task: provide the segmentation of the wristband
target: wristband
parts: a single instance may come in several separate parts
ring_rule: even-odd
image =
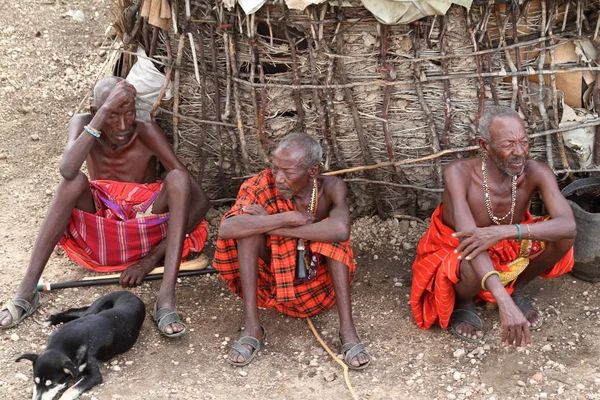
[[[87,125],[86,124],[83,128],[86,132],[97,138],[98,138],[101,136],[101,132]]]
[[[526,224],[527,231],[528,237],[527,236],[528,240],[531,240],[531,236],[530,227],[529,225],[531,224]]]
[[[499,277],[500,277],[500,273],[498,271],[494,270],[490,271],[483,276],[481,283],[481,288],[486,291],[487,291],[485,284],[488,278],[492,275],[496,275]]]
[[[518,232],[518,236],[517,241],[521,241],[522,239],[522,229],[520,225],[521,224],[515,224],[517,228]]]

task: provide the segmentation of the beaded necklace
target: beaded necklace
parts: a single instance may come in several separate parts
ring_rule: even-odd
[[[300,237],[297,242],[297,252],[296,269],[295,274],[297,279],[302,280],[310,279],[316,275],[316,271],[311,267],[311,263],[307,266],[306,253],[305,240]],[[309,213],[316,213],[318,202],[318,192],[317,177],[315,176],[309,205],[308,210]]]
[[[510,216],[510,220],[509,224],[513,224],[514,211],[516,203],[517,179],[518,179],[517,175],[512,176],[511,195],[511,204],[510,209],[508,213],[502,217],[496,217],[493,212],[493,210],[489,188],[489,179],[486,166],[486,161],[485,157],[482,161],[482,181],[484,197],[487,211],[489,217],[493,223],[500,226],[500,222],[504,220]]]

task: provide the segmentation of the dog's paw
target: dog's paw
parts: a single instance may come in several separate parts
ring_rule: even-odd
[[[82,391],[75,387],[71,387],[63,393],[59,400],[74,400],[79,398],[82,393]]]

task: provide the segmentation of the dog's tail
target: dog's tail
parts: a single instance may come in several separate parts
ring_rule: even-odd
[[[63,312],[56,314],[52,315],[44,322],[44,326],[50,326],[69,322],[79,318],[84,315],[84,313],[88,310],[89,306],[85,307],[77,308],[72,308]]]

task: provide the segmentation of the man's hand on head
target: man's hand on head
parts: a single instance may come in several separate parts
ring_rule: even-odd
[[[100,109],[104,108],[110,111],[117,110],[122,107],[126,103],[131,102],[135,102],[135,98],[137,94],[137,92],[134,86],[124,80],[115,85],[102,105]]]

